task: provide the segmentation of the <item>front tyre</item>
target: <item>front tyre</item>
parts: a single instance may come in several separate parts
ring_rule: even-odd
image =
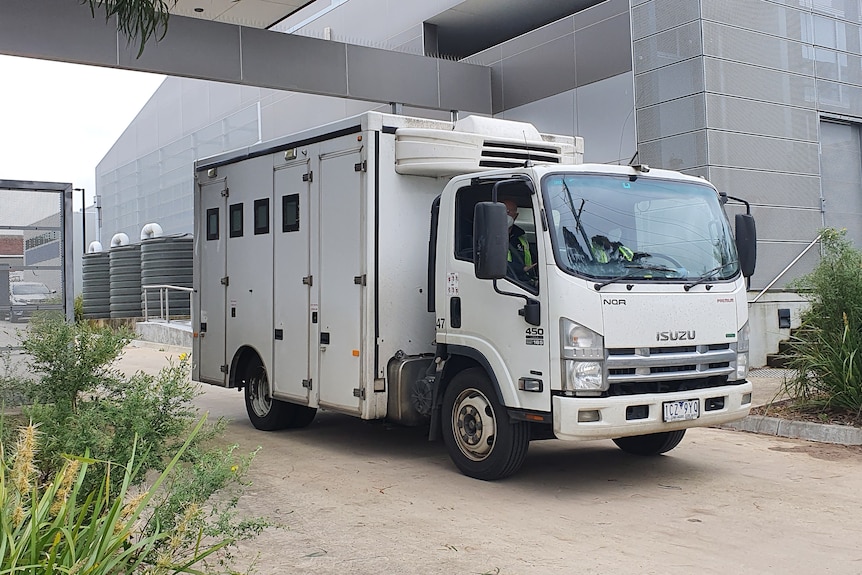
[[[623,451],[631,454],[645,456],[653,456],[662,454],[676,447],[681,442],[686,430],[679,430],[638,436],[625,437],[613,439],[614,443]]]
[[[524,461],[529,444],[529,428],[526,422],[511,421],[505,409],[498,400],[493,386],[483,370],[472,368],[461,372],[453,378],[446,390],[443,404],[442,425],[444,440],[451,459],[463,474],[480,480],[495,480],[510,476],[518,470]]]

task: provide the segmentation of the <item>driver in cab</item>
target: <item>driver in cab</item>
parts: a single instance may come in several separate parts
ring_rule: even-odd
[[[596,235],[592,237],[590,247],[593,258],[595,262],[604,264],[614,261],[627,262],[631,262],[635,255],[631,249],[617,241],[612,241],[607,237],[603,235]]]

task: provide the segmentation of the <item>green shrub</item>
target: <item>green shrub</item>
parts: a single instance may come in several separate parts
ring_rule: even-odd
[[[786,391],[801,403],[825,409],[836,409],[855,412],[857,419],[862,415],[862,293],[862,252],[853,248],[851,241],[846,238],[846,230],[827,229],[822,231],[822,260],[812,272],[794,282],[791,287],[804,293],[810,301],[810,307],[803,312],[801,329],[797,330],[791,343],[792,351],[790,367],[796,370],[796,376],[786,384]]]
[[[223,446],[218,440],[224,429],[224,421],[198,426],[190,439],[186,440],[198,417],[192,401],[201,391],[190,379],[190,360],[185,353],[154,376],[139,373],[126,377],[113,366],[129,339],[127,332],[66,323],[59,318],[45,317],[32,321],[21,345],[30,353],[30,368],[42,381],[29,382],[15,381],[17,392],[26,394],[31,402],[22,411],[39,430],[41,439],[38,457],[39,479],[44,482],[62,472],[69,460],[65,454],[87,453],[90,461],[104,464],[104,473],[84,474],[78,479],[80,493],[99,493],[107,499],[124,496],[130,486],[144,484],[150,471],[165,473],[164,489],[152,499],[152,516],[142,533],[147,537],[185,525],[205,537],[232,542],[254,536],[270,523],[257,519],[241,519],[234,513],[245,473],[255,454],[237,455],[235,446]],[[222,558],[229,565],[230,554],[225,548]],[[135,466],[121,466],[117,462],[133,461]],[[160,538],[154,545],[162,545]]]

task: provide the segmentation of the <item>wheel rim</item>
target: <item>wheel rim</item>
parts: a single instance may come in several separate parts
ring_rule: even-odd
[[[493,449],[496,435],[496,419],[492,404],[482,392],[471,388],[461,392],[455,401],[452,414],[452,424],[453,436],[461,452],[468,458],[474,461],[482,461],[488,457]]]
[[[264,417],[270,412],[272,405],[272,400],[268,393],[268,382],[264,368],[260,368],[247,384],[249,391],[249,402],[252,409],[257,416]]]

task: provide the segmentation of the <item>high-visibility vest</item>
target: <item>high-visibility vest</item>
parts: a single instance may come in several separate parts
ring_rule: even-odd
[[[609,259],[608,254],[602,246],[596,246],[595,244],[591,244],[592,251],[596,261],[599,263],[608,263]],[[627,261],[632,261],[634,254],[631,249],[623,245],[619,245],[618,250],[623,259]]]
[[[525,267],[532,265],[532,259],[527,240],[523,236],[519,236],[518,239],[520,243],[523,250],[524,260]],[[511,262],[512,261],[511,244],[507,257],[508,261]]]

